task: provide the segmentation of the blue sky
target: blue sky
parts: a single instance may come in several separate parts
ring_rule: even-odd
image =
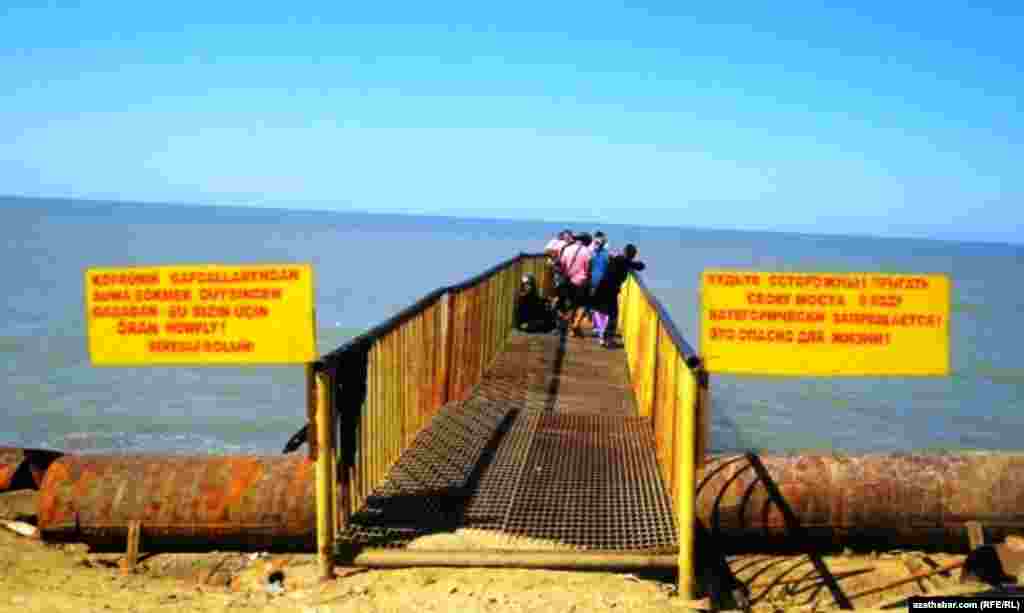
[[[0,14],[0,194],[496,217],[1024,242],[1024,3],[861,2],[844,5],[794,0],[787,2],[691,3],[687,2],[345,3],[89,3],[86,8],[5,3]]]

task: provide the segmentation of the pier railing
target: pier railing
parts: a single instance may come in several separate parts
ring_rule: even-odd
[[[445,403],[467,398],[495,357],[499,354],[513,326],[514,303],[520,277],[533,272],[541,288],[550,288],[550,273],[543,256],[521,254],[459,284],[439,288],[386,321],[324,356],[314,367],[328,376],[338,423],[334,431],[338,461],[338,483],[337,516],[346,518],[361,507],[370,493],[381,484],[399,456]],[[308,437],[312,448],[314,436]],[[310,406],[311,424],[314,411]]]
[[[657,459],[661,474],[670,491],[679,525],[679,563],[680,593],[685,589],[683,578],[693,576],[692,559],[695,512],[696,470],[703,462],[708,437],[710,401],[708,376],[696,351],[684,338],[661,303],[649,290],[640,275],[631,273],[619,296],[619,329],[622,334],[631,381],[640,415],[651,418],[655,435]]]
[[[683,337],[658,299],[651,293],[640,275],[631,274],[619,296],[619,330],[623,337],[630,377],[640,414],[652,418],[656,436],[657,454],[663,477],[671,488],[673,499],[677,499],[679,484],[679,437],[680,419],[691,416],[694,421],[695,442],[693,455],[697,466],[702,465],[708,438],[710,398],[707,373],[697,352]]]
[[[310,398],[308,438],[312,457],[318,455],[316,439],[330,445],[336,453],[331,471],[324,467],[325,491],[333,494],[318,495],[318,515],[325,524],[318,526],[318,534],[333,533],[362,507],[370,493],[381,484],[402,453],[445,403],[466,399],[503,347],[513,326],[515,296],[521,275],[533,272],[544,294],[552,292],[551,273],[543,255],[520,254],[462,283],[436,290],[411,306],[320,359],[309,371]],[[706,442],[708,397],[706,374],[697,355],[676,328],[665,309],[636,274],[630,276],[620,296],[620,322],[631,379],[640,414],[651,418],[656,440],[656,454],[662,477],[670,489],[680,529],[679,570],[680,594],[692,593],[695,476]],[[333,417],[334,425],[330,432],[323,430]],[[317,415],[324,416],[320,429],[316,425]]]

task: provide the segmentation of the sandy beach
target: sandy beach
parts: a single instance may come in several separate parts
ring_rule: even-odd
[[[54,545],[0,528],[0,610],[92,612],[125,611],[203,611],[364,612],[462,611],[479,612],[686,611],[699,604],[679,599],[671,579],[621,573],[496,569],[419,568],[384,570],[337,568],[335,580],[319,584],[313,555],[275,555],[228,552],[193,554],[143,554],[134,572],[125,570],[121,554],[93,554],[82,544]],[[960,585],[958,569],[880,589],[931,568],[948,567],[963,559],[962,555],[905,551],[821,556],[746,555],[728,558],[729,567],[745,589],[753,612],[838,609],[830,581],[859,609],[903,608],[907,597],[920,594],[959,594],[984,592],[985,585]],[[826,568],[832,579],[825,579],[819,569]]]

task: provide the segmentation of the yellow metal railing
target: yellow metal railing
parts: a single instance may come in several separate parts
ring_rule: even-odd
[[[337,453],[331,474],[319,477],[318,492],[318,517],[334,517],[334,524],[318,526],[319,543],[333,543],[333,534],[384,480],[399,456],[445,403],[467,398],[501,350],[511,330],[518,279],[524,274],[533,273],[545,295],[552,293],[551,272],[543,256],[521,254],[459,285],[438,289],[389,320],[323,357],[310,370],[310,385],[317,387],[310,407],[310,423],[335,421],[330,429],[323,425],[310,428],[310,454],[317,457],[319,444]],[[707,430],[707,376],[697,356],[681,336],[661,304],[650,294],[640,277],[631,274],[620,296],[619,325],[625,340],[627,360],[640,414],[651,418],[656,440],[656,453],[661,474],[673,497],[680,534],[679,567],[679,594],[688,599],[693,593],[693,546],[695,519],[695,475],[703,456]],[[322,565],[328,567],[326,551],[321,551]]]
[[[696,470],[703,462],[708,433],[709,397],[708,378],[695,351],[683,338],[660,302],[652,295],[638,275],[631,273],[619,297],[619,326],[623,337],[631,381],[640,415],[651,418],[655,435],[657,459],[661,474],[671,493],[679,530],[679,595],[689,598],[692,594]]]
[[[387,321],[323,357],[316,367],[327,373],[331,381],[337,422],[334,448],[338,455],[336,514],[342,524],[384,480],[398,458],[441,407],[449,401],[466,399],[502,348],[513,325],[514,303],[520,277],[528,272],[536,275],[540,288],[550,288],[550,272],[542,256],[522,254],[460,284],[438,289]]]

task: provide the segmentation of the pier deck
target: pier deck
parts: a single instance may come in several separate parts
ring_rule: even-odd
[[[384,482],[353,517],[342,541],[378,546],[406,546],[423,536],[466,530],[486,535],[485,543],[475,542],[474,547],[501,549],[536,549],[540,548],[636,551],[667,551],[677,546],[677,533],[670,500],[655,460],[654,430],[648,418],[638,416],[623,349],[602,349],[593,338],[576,339],[561,335],[518,334],[513,332],[505,347],[467,400],[446,404],[395,463]]]

